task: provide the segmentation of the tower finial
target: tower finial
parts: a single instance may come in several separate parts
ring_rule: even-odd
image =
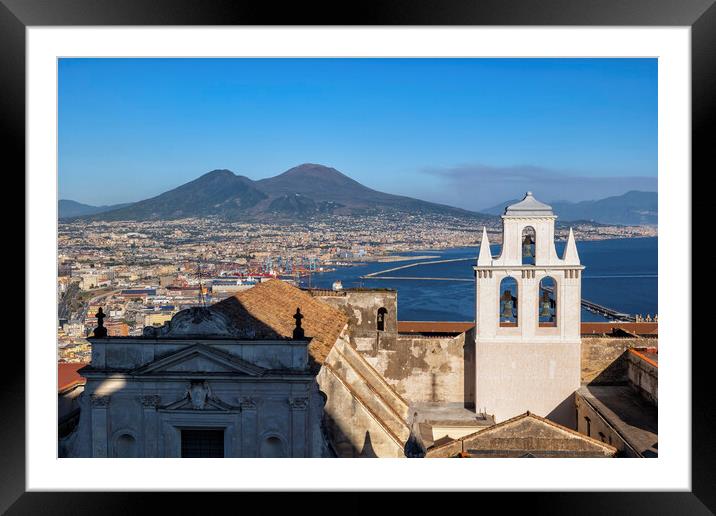
[[[580,261],[573,232],[573,228],[570,227],[568,239],[564,251],[562,259],[563,262],[568,265],[580,265]]]
[[[480,244],[480,249],[477,262],[477,266],[488,265],[492,265],[492,258],[489,241],[485,225],[483,229],[482,238]]]

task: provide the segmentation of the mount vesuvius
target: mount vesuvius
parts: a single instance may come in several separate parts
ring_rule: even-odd
[[[306,218],[323,214],[362,215],[388,213],[449,215],[464,218],[493,217],[462,209],[403,196],[389,194],[368,188],[333,168],[315,164],[302,164],[274,177],[254,181],[247,177],[238,175],[229,170],[214,170],[196,179],[157,196],[103,212],[71,217],[72,219],[113,221],[126,220],[166,220],[183,218],[216,217],[231,221],[252,220],[270,220],[290,218]],[[69,219],[60,212],[60,218]]]

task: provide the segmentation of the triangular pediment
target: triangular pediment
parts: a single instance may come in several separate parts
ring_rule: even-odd
[[[137,375],[151,375],[171,373],[197,373],[234,374],[250,376],[259,376],[263,374],[265,369],[226,353],[201,344],[197,344],[188,347],[144,365],[132,372]]]
[[[577,452],[610,452],[616,450],[607,444],[546,419],[530,413],[526,413],[462,438],[465,449],[533,450],[568,450]]]
[[[581,437],[557,426],[537,418],[528,416],[521,416],[516,418],[483,430],[478,434],[483,437],[502,439],[510,439],[521,438],[527,435],[547,439],[552,439],[577,438]]]
[[[197,411],[201,410],[208,411],[221,411],[225,412],[230,411],[237,410],[239,407],[234,407],[216,398],[208,398],[203,406],[200,408],[195,407],[188,396],[175,402],[160,408],[163,410],[170,411],[188,411],[186,410]]]

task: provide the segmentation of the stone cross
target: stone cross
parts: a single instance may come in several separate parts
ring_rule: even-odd
[[[296,320],[296,325],[293,331],[293,339],[304,339],[305,333],[304,335],[304,330],[301,325],[301,322],[304,317],[301,313],[300,308],[297,308],[295,315],[292,317]]]
[[[100,306],[96,315],[98,322],[98,326],[94,329],[93,336],[95,337],[102,338],[107,337],[107,329],[103,326],[103,321],[106,316],[103,312],[103,310]]]

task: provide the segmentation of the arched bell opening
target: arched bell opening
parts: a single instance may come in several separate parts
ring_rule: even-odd
[[[540,281],[539,286],[538,319],[540,327],[557,327],[557,284],[553,277],[547,276]]]
[[[377,330],[380,331],[384,331],[385,329],[385,323],[388,311],[385,307],[381,307],[377,312]]]
[[[518,284],[516,279],[509,276],[501,280],[500,285],[499,312],[499,327],[517,327],[519,322],[518,303]]]
[[[521,249],[522,261],[522,265],[535,265],[536,249],[536,233],[534,227],[528,226],[522,230],[522,244]]]

